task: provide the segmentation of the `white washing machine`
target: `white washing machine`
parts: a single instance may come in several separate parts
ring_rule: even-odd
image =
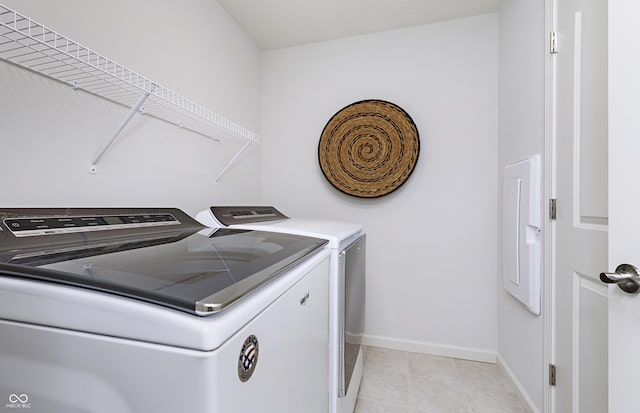
[[[324,412],[329,410],[327,395],[328,356],[323,356],[328,345],[328,293],[329,251],[324,248],[327,240],[272,232],[206,228],[178,209],[0,209],[0,407],[50,413],[81,413],[199,412],[208,413],[269,412],[273,413]]]
[[[206,226],[214,228],[239,228],[299,235],[319,238],[328,240],[326,248],[330,251],[329,356],[329,404],[331,413],[353,413],[362,375],[363,361],[363,348],[362,343],[364,332],[366,292],[366,238],[361,225],[351,223],[311,219],[289,218],[272,206],[213,206],[197,214],[196,219]]]

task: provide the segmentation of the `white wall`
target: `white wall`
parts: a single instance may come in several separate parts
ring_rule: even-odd
[[[363,223],[368,234],[367,339],[386,345],[459,355],[470,349],[470,357],[496,356],[496,282],[498,179],[497,171],[498,39],[498,14],[488,15],[267,52],[263,53],[261,127],[263,135],[262,152],[262,202],[280,207],[289,216],[335,219]],[[390,195],[377,199],[359,199],[340,193],[325,180],[318,165],[317,146],[322,129],[332,115],[347,104],[366,98],[378,98],[396,103],[411,115],[420,133],[421,149],[416,169],[406,183]]]
[[[189,212],[195,212],[213,203],[232,201],[256,202],[259,195],[259,145],[253,145],[215,187],[212,180],[244,143],[232,140],[220,143],[149,117],[136,116],[101,160],[96,175],[87,173],[90,163],[129,109],[0,61],[0,111],[2,122],[0,161],[0,189],[3,193],[2,206],[178,206]],[[114,0],[107,2],[88,2],[81,0],[33,1],[5,0],[4,4],[141,74],[254,131],[259,132],[259,51],[247,36],[215,1],[201,0],[171,1]]]
[[[499,160],[500,171],[508,164],[538,153],[544,156],[545,126],[545,47],[546,43],[545,28],[545,5],[543,1],[518,0],[505,0],[500,11],[500,102],[499,117],[500,121]],[[544,357],[544,309],[542,316],[534,316],[502,288],[501,282],[498,288],[498,353],[519,382],[539,411],[543,411],[545,374]],[[498,255],[499,280],[502,280],[501,255]]]

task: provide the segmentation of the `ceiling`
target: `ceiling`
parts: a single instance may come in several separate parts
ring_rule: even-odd
[[[261,50],[269,50],[346,37],[365,34],[493,12],[499,9],[502,0],[217,0],[246,32]]]

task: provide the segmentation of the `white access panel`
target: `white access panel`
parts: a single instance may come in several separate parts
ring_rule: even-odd
[[[541,199],[540,155],[536,154],[526,159],[510,164],[505,167],[503,178],[503,284],[504,288],[536,315],[540,315],[541,245],[540,247],[541,217],[540,207]]]

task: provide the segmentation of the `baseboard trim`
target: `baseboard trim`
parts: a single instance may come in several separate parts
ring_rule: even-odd
[[[497,364],[502,370],[505,374],[519,397],[523,405],[528,409],[526,413],[540,413],[537,407],[533,401],[529,396],[513,372],[509,367],[505,360],[498,354],[497,357]]]
[[[488,350],[430,343],[371,335],[365,335],[363,339],[364,344],[370,346],[386,348],[434,355],[476,361],[492,363],[496,363],[496,352]]]

